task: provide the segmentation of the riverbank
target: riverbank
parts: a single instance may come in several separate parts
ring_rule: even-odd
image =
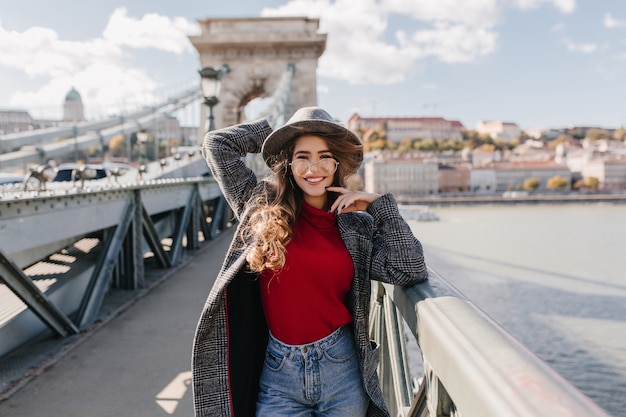
[[[532,195],[525,196],[510,197],[496,196],[438,196],[416,197],[397,197],[398,204],[410,204],[432,206],[474,205],[489,204],[507,205],[528,204],[557,204],[574,203],[578,204],[585,203],[605,203],[626,204],[626,194],[542,194]]]

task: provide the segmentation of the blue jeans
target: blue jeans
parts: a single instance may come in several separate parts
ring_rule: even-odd
[[[353,417],[365,416],[370,401],[364,390],[350,327],[343,326],[328,336],[313,343],[305,345],[287,345],[277,340],[270,334],[264,365],[260,380],[260,388],[256,412],[257,416],[272,416],[307,417],[314,416],[337,417]]]

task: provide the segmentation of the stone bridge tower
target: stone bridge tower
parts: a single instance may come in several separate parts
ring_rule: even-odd
[[[207,67],[220,68],[224,63],[230,67],[230,72],[223,80],[218,105],[214,107],[215,123],[217,128],[243,122],[243,108],[253,99],[259,97],[270,97],[275,91],[282,76],[290,63],[295,67],[290,95],[285,113],[286,119],[299,107],[317,105],[316,76],[317,62],[326,47],[326,34],[318,33],[320,19],[311,19],[303,17],[276,17],[274,18],[223,18],[200,20],[201,35],[189,37],[199,54],[201,68]],[[202,106],[203,120],[206,120],[206,107]]]

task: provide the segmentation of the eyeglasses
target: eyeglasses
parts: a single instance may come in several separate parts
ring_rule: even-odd
[[[319,160],[315,162],[312,162],[307,159],[301,158],[303,159],[296,159],[289,164],[293,172],[297,175],[301,176],[305,175],[308,171],[312,170],[313,165],[317,165],[317,170],[321,175],[326,176],[333,175],[336,171],[339,163],[340,162],[336,160],[331,158],[324,158]]]

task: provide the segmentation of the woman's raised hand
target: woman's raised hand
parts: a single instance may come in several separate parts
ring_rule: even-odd
[[[330,208],[329,212],[335,212],[338,214],[356,211],[365,211],[370,204],[375,200],[380,197],[380,194],[370,193],[350,190],[342,187],[327,187],[326,190],[332,192],[339,194],[339,195]]]

